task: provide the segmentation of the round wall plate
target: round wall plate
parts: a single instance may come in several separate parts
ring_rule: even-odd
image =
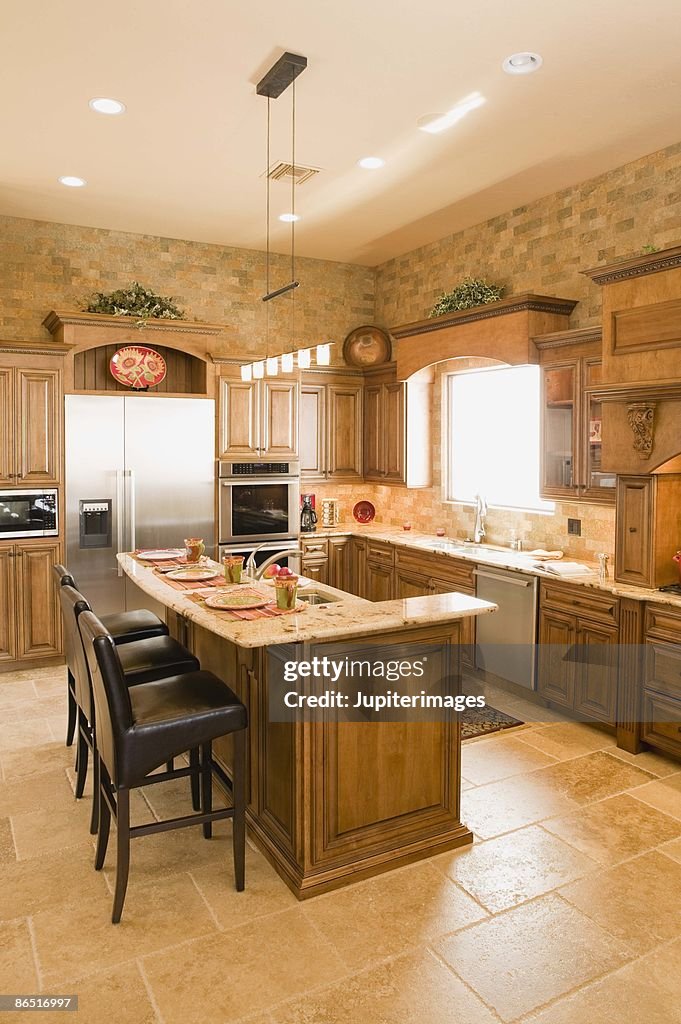
[[[118,350],[112,357],[110,363],[110,371],[113,377],[120,383],[136,390],[144,390],[157,385],[163,381],[167,373],[166,362],[162,355],[155,350],[144,346],[127,346]]]
[[[390,361],[392,348],[390,337],[387,332],[378,327],[370,325],[365,325],[355,329],[348,334],[343,345],[343,356],[347,364],[354,366],[363,367],[378,365]]]

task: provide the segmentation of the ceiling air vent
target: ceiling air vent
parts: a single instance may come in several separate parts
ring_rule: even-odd
[[[300,185],[306,182],[320,172],[318,168],[301,165],[294,165],[288,162],[279,161],[270,168],[268,176],[271,181],[283,181],[290,184],[292,179],[296,185]]]

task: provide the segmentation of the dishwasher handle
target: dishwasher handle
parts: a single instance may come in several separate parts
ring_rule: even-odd
[[[497,582],[501,582],[515,586],[525,588],[529,587],[533,585],[533,579],[518,579],[507,576],[503,576],[477,569],[473,572],[474,576],[492,580]]]

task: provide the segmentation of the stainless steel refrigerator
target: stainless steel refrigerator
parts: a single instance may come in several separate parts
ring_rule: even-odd
[[[66,396],[66,563],[97,614],[148,606],[159,612],[159,607],[121,572],[115,554],[137,548],[181,547],[187,536],[203,537],[209,555],[214,549],[215,439],[214,400],[131,396],[70,396]]]

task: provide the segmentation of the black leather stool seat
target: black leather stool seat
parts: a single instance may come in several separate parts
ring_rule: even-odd
[[[173,676],[183,673],[197,671],[200,667],[199,660],[177,641],[169,636],[161,636],[138,641],[134,645],[124,644],[119,646],[120,663],[124,673],[127,685],[135,687],[140,684],[147,683],[168,675]]]
[[[158,636],[168,636],[168,626],[154,613],[145,609],[113,613],[101,617],[101,621],[111,634],[117,645]]]
[[[129,787],[137,785],[150,773],[179,754],[224,735],[245,729],[247,725],[247,710],[227,685],[215,675],[207,671],[198,671],[163,679],[161,684],[152,683],[137,685],[129,691],[132,714],[132,729],[124,737],[118,763],[119,783]]]

